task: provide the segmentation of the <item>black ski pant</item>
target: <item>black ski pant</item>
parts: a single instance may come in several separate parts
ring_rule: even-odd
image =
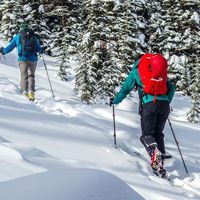
[[[144,104],[142,108],[141,117],[141,123],[142,135],[140,139],[143,144],[147,150],[150,155],[150,149],[147,148],[153,144],[157,144],[158,148],[159,149],[161,153],[165,154],[165,150],[164,137],[163,130],[168,117],[170,112],[169,102],[168,101],[160,100],[156,100],[156,102],[149,102]]]

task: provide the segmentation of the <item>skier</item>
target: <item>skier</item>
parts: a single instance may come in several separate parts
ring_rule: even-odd
[[[35,72],[38,58],[37,53],[42,53],[42,50],[40,46],[39,42],[36,38],[34,32],[29,28],[28,24],[22,24],[20,32],[14,37],[6,48],[1,47],[0,52],[0,53],[4,55],[10,52],[16,47],[17,47],[18,51],[18,61],[21,74],[20,88],[20,92],[26,96],[32,101],[35,99],[35,93],[34,95],[35,89]]]
[[[163,130],[167,119],[170,112],[170,104],[174,95],[175,89],[174,85],[170,81],[167,77],[167,61],[162,55],[158,54],[145,54],[138,60],[137,60],[133,66],[132,70],[122,86],[119,92],[113,100],[111,98],[110,105],[114,104],[118,104],[137,86],[140,101],[139,112],[141,119],[141,124],[142,136],[139,138],[146,149],[151,158],[151,166],[155,174],[160,177],[166,177],[166,171],[163,166],[164,164],[163,160],[165,153],[164,137]]]

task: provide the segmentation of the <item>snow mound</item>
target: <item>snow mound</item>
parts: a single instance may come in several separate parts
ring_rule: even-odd
[[[52,200],[92,200],[144,200],[142,197],[121,180],[115,176],[103,171],[90,169],[68,169],[65,171],[61,171],[47,172],[30,176],[25,177],[2,183],[0,183],[0,187],[1,199],[8,200],[14,200],[18,199],[23,200],[45,200],[43,199]]]

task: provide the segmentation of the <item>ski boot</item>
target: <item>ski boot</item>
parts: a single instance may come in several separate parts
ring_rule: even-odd
[[[34,101],[35,99],[35,97],[34,92],[29,92],[28,95],[28,97],[30,101]]]
[[[160,151],[159,151],[157,143],[156,143],[154,138],[150,135],[146,136],[141,136],[140,139],[142,143],[146,149],[151,158],[151,166],[154,174],[155,174],[160,177],[164,178],[166,175],[166,171],[163,166],[164,164],[164,160]]]
[[[166,171],[163,166],[164,162],[162,158],[162,154],[161,153],[156,146],[153,152],[152,151],[151,160],[151,166],[154,174],[161,178],[166,178]]]

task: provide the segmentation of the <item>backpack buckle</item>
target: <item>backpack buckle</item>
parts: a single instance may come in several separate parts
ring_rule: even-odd
[[[151,78],[152,81],[159,82],[163,81],[163,78],[161,77],[157,78],[159,79]]]

